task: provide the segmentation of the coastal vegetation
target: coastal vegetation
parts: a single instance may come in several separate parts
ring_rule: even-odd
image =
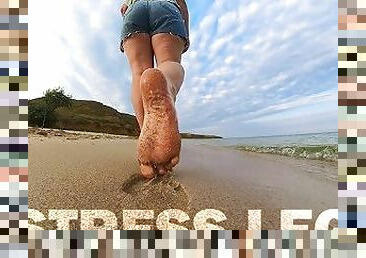
[[[122,113],[113,108],[96,101],[86,100],[80,100],[72,99],[70,95],[66,94],[62,88],[48,89],[43,97],[29,100],[29,126],[34,127],[80,131],[131,136],[138,136],[140,132],[138,124],[135,116],[126,113]],[[214,135],[207,135],[186,133],[182,133],[182,138],[202,139],[217,138],[222,138]]]

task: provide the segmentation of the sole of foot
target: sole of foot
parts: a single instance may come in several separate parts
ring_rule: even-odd
[[[164,175],[170,171],[178,164],[181,145],[181,139],[178,128],[178,124],[176,112],[174,105],[174,98],[171,93],[171,86],[161,71],[155,68],[149,68],[142,75],[140,84],[144,110],[144,121],[138,143],[138,158],[140,165],[141,175],[146,178],[152,178],[157,174]]]

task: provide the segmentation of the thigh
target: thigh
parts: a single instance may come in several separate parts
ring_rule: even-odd
[[[181,63],[181,56],[183,51],[185,47],[185,44],[183,40],[178,36],[172,35],[169,33],[160,33],[152,36],[151,40],[152,46],[157,62],[158,65],[164,62],[169,61]]]
[[[132,71],[133,75],[137,74],[141,74],[145,70],[153,67],[153,51],[149,34],[145,33],[139,33],[129,37],[124,41],[123,46],[129,63]]]

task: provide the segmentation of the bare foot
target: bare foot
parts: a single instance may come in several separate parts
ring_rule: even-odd
[[[138,143],[138,159],[140,163],[141,174],[146,178],[151,178],[157,174],[165,174],[178,164],[181,144],[181,140],[179,132],[176,111],[174,105],[174,97],[171,93],[171,87],[164,75],[159,69],[152,68],[145,70],[142,75],[140,84],[144,110],[144,121]]]

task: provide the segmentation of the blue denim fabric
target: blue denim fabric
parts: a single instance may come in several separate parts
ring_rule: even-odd
[[[121,37],[121,44],[120,48],[122,52],[124,52],[123,45],[123,41],[130,36],[136,33],[147,33],[151,36],[160,33],[169,33],[181,37],[185,42],[185,48],[183,52],[187,51],[189,44],[189,37],[182,15],[178,6],[170,1],[164,0],[138,0],[129,6],[124,16]]]

